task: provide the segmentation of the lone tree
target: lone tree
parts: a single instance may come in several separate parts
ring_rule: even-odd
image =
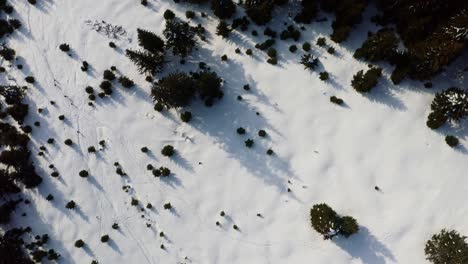
[[[202,100],[205,100],[205,103],[209,105],[213,102],[214,99],[221,99],[224,95],[221,90],[222,80],[215,72],[209,71],[201,71],[197,80],[197,89],[200,96]]]
[[[164,59],[164,54],[158,53],[153,53],[145,51],[136,51],[128,49],[126,51],[126,55],[137,67],[139,72],[143,74],[149,74],[151,75],[162,70],[163,67],[166,62]]]
[[[166,39],[166,44],[167,48],[172,48],[173,55],[180,55],[181,57],[185,57],[190,54],[197,42],[195,38],[196,34],[196,28],[192,27],[186,22],[176,19],[166,20],[166,27],[163,32]]]
[[[359,71],[356,75],[353,76],[353,79],[351,83],[352,87],[357,91],[361,93],[365,93],[369,92],[377,85],[379,77],[382,75],[382,69],[380,68],[373,67],[364,73],[363,70]]]
[[[149,52],[157,54],[162,53],[164,53],[164,42],[160,37],[153,33],[149,31],[141,29],[137,29],[138,37],[138,41],[139,45]]]
[[[212,0],[211,3],[211,8],[216,16],[221,19],[224,19],[231,18],[234,13],[236,12],[236,6],[232,0]]]
[[[357,233],[359,231],[359,227],[356,220],[350,216],[345,216],[341,217],[330,207],[326,204],[322,203],[323,204],[317,204],[313,206],[310,212],[310,217],[312,226],[318,233],[322,234],[324,239],[330,239],[337,235],[342,235],[347,238],[353,234]]]
[[[160,103],[168,108],[181,107],[185,106],[189,104],[194,94],[196,84],[192,77],[182,72],[174,72],[176,73],[171,73],[167,76],[163,78],[153,85],[151,92],[151,96],[156,103]]]
[[[458,232],[454,230],[450,230],[442,229],[438,234],[434,234],[431,239],[427,241],[425,247],[425,251],[426,259],[435,264],[462,263],[468,263],[468,245],[465,240],[466,238],[465,236],[461,236]]]

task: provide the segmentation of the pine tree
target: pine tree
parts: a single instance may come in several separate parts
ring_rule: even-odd
[[[338,219],[339,217],[335,211],[330,207],[326,204],[318,204],[314,205],[310,212],[310,218],[312,226],[318,233],[322,234],[324,239],[329,239],[337,235],[338,229]]]
[[[172,49],[174,55],[180,55],[181,57],[185,57],[190,54],[192,50],[197,43],[195,37],[197,31],[186,22],[175,19],[166,21],[166,27],[163,32],[166,39],[166,46]]]
[[[149,31],[141,29],[137,29],[139,45],[149,52],[157,54],[162,53],[164,53],[164,42],[160,37],[153,33]]]
[[[138,71],[143,74],[143,73],[151,75],[162,70],[163,67],[166,62],[163,54],[156,54],[145,51],[137,51],[126,49],[126,56],[138,67]]]
[[[468,263],[468,245],[465,236],[461,236],[458,232],[454,230],[449,230],[444,229],[439,233],[433,235],[431,239],[426,242],[425,249],[426,259],[435,264],[462,263]]]
[[[227,38],[229,36],[231,29],[229,28],[227,23],[223,20],[221,20],[218,25],[216,29],[216,34],[223,37],[223,38]]]
[[[195,92],[195,86],[196,84],[192,77],[182,72],[174,72],[163,78],[153,85],[151,92],[151,95],[155,103],[159,103],[169,108],[177,107],[181,107],[185,106],[189,104]]]
[[[216,16],[221,19],[225,19],[233,17],[232,16],[236,11],[236,6],[233,2],[232,0],[212,0],[211,3],[211,8]]]

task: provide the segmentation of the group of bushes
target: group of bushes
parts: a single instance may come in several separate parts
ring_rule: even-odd
[[[154,83],[151,91],[151,95],[156,104],[155,107],[161,109],[161,105],[168,108],[174,108],[187,106],[193,98],[193,96],[197,93],[207,106],[211,106],[214,102],[215,99],[220,99],[224,96],[221,90],[222,80],[215,72],[209,71],[202,71],[198,73],[189,74],[182,72],[177,72],[171,73],[159,80],[158,82]]]
[[[314,205],[310,211],[310,218],[312,226],[316,231],[322,235],[324,239],[331,239],[335,236],[342,235],[347,238],[353,234],[357,233],[359,231],[359,227],[356,220],[350,216],[341,216],[336,213],[333,209],[326,204],[323,203]]]
[[[351,83],[352,87],[357,91],[361,93],[365,93],[369,92],[377,85],[378,81],[382,74],[382,69],[377,67],[372,67],[364,73],[363,69],[362,71],[357,72],[357,74],[353,76],[353,79]]]
[[[448,121],[457,122],[464,118],[468,115],[468,91],[460,88],[453,87],[441,92],[437,93],[431,104],[431,112],[428,117],[427,126],[432,129],[436,129],[440,127]]]

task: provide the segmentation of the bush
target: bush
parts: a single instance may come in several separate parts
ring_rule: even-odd
[[[109,235],[103,235],[101,238],[101,242],[104,243],[108,242],[110,238]]]
[[[74,247],[80,248],[84,246],[85,244],[83,240],[80,239],[76,241],[74,245],[76,246]]]
[[[103,74],[103,78],[106,80],[113,81],[116,77],[114,73],[110,70],[105,70]]]
[[[146,146],[144,147],[142,147],[141,150],[143,153],[147,153],[149,150]]]
[[[171,157],[175,152],[174,147],[170,145],[166,145],[166,147],[165,145],[161,151],[161,154],[164,156]]]
[[[195,18],[195,12],[191,11],[192,10],[187,10],[189,11],[186,11],[185,15],[187,19],[191,19]]]
[[[66,205],[65,207],[68,209],[74,209],[76,207],[76,203],[72,200],[70,200]]]
[[[296,45],[292,45],[289,47],[289,51],[293,53],[295,53],[297,50],[297,46]]]
[[[70,46],[67,44],[64,43],[59,45],[59,49],[64,52],[69,52],[70,50]]]
[[[318,58],[314,58],[311,54],[304,54],[301,58],[300,64],[304,65],[304,69],[309,70],[314,70],[316,66],[317,66],[319,62]]]
[[[258,132],[258,136],[262,137],[266,137],[266,131],[264,130],[259,130]]]
[[[468,245],[465,240],[466,240],[466,236],[461,236],[458,232],[454,230],[449,230],[443,229],[438,233],[433,235],[431,239],[427,241],[424,249],[427,260],[435,264],[462,263],[468,263]]]
[[[149,31],[138,28],[137,30],[139,47],[140,46],[145,49],[145,50],[154,54],[157,54],[164,53],[164,41],[158,36],[154,33]]]
[[[8,61],[12,61],[15,57],[16,53],[15,50],[12,49],[7,47],[5,47],[1,50],[0,51],[0,56],[6,60]]]
[[[174,55],[180,55],[181,57],[185,57],[190,54],[192,50],[196,44],[195,36],[197,31],[186,22],[177,20],[166,20],[166,27],[163,32],[166,39],[166,46],[172,49]]]
[[[298,41],[301,35],[300,31],[295,28],[293,27],[295,26],[289,25],[286,30],[283,30],[280,34],[280,38],[281,40],[292,39],[295,41]]]
[[[456,147],[459,143],[459,139],[456,137],[452,135],[447,135],[445,138],[446,143],[451,147]]]
[[[164,13],[163,15],[164,19],[169,20],[171,20],[175,18],[175,15],[173,11],[169,9],[167,9]]]
[[[245,142],[245,146],[249,148],[253,147],[254,143],[255,142],[251,139],[247,139]]]
[[[319,76],[320,80],[325,81],[329,79],[329,73],[325,71],[324,72],[320,72]]]
[[[240,27],[241,31],[245,31],[247,30],[250,23],[250,22],[246,16],[241,17],[243,18],[238,18],[234,19],[232,24],[232,28],[235,29],[239,27]]]
[[[340,217],[333,209],[326,204],[323,203],[314,205],[310,212],[311,222],[312,226],[318,233],[322,234],[324,239],[330,239],[337,235],[342,235],[347,238],[353,234],[357,233],[359,231],[359,227],[356,220],[353,217],[347,216]]]
[[[31,83],[31,84],[35,83],[35,78],[32,76],[27,76],[26,78],[25,76],[25,80],[27,83]]]
[[[165,204],[164,205],[164,209],[168,210],[172,209],[172,207],[171,203],[167,203]]]
[[[347,238],[353,234],[357,233],[359,231],[359,227],[357,223],[356,219],[350,216],[344,216],[343,218],[342,216],[339,222],[339,234],[344,236]]]
[[[119,83],[125,88],[130,88],[134,86],[134,81],[129,78],[125,76],[120,76],[118,80]]]
[[[318,2],[316,1],[301,1],[302,9],[299,14],[298,14],[294,17],[294,21],[298,23],[310,24],[315,17],[317,16],[318,10]]]
[[[329,47],[327,50],[328,53],[330,54],[334,54],[335,53],[335,49],[333,47]]]
[[[307,52],[311,50],[311,44],[309,42],[305,42],[302,46],[302,49]]]
[[[326,39],[324,37],[320,37],[319,39],[318,37],[316,44],[321,47],[322,47],[326,45]]]
[[[89,94],[93,94],[94,92],[94,91],[93,87],[89,86],[88,85],[85,89],[85,92]]]
[[[240,128],[237,128],[236,132],[241,135],[245,134],[246,132],[244,128],[242,127],[238,127]]]
[[[65,145],[71,146],[73,143],[74,142],[70,139],[66,139],[64,142]]]
[[[79,176],[83,178],[85,178],[89,176],[89,175],[88,171],[84,170],[82,170],[79,172]]]
[[[246,52],[247,55],[251,56],[253,53],[251,49],[247,49]]]
[[[378,80],[382,74],[382,69],[374,67],[370,69],[365,73],[364,74],[363,70],[359,71],[355,76],[354,74],[351,84],[354,89],[359,92],[364,93],[371,92],[372,88],[376,86],[378,82]]]
[[[330,102],[334,103],[338,105],[342,105],[344,102],[342,99],[338,98],[335,96],[331,96],[330,98]]]
[[[275,40],[273,39],[268,39],[266,40],[262,43],[261,44],[257,44],[256,47],[257,48],[261,50],[266,50],[273,46],[275,44]]]
[[[190,122],[190,121],[192,118],[192,113],[188,111],[184,111],[186,112],[181,113],[180,117],[183,122]]]
[[[277,33],[278,32],[274,31],[268,27],[266,27],[263,33],[265,34],[263,35],[269,36],[271,38],[276,38],[277,34]]]
[[[372,35],[364,42],[362,46],[355,51],[354,56],[355,58],[362,59],[372,62],[393,59],[395,56],[399,42],[399,41],[393,30],[389,29],[380,29],[377,33]]]
[[[151,95],[154,101],[162,104],[168,108],[179,107],[185,106],[189,104],[194,94],[196,85],[195,81],[189,76],[185,73],[179,72],[175,72],[161,79],[156,83],[152,86]]]
[[[106,80],[106,81],[101,82],[100,87],[103,91],[104,93],[108,95],[112,94],[112,86],[111,82],[110,82]]]

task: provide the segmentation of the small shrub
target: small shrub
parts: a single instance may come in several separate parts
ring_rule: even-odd
[[[187,19],[191,19],[195,18],[195,12],[191,11],[192,10],[187,10],[189,11],[186,11],[185,15]]]
[[[245,129],[242,127],[240,127],[236,130],[238,134],[242,135],[246,133]]]
[[[268,149],[266,153],[268,155],[273,155],[274,153],[275,152],[271,149]]]
[[[119,83],[125,88],[130,88],[134,86],[134,81],[129,78],[125,76],[120,76],[118,80]]]
[[[305,42],[302,46],[302,49],[307,52],[311,50],[311,44],[309,42]]]
[[[149,149],[145,146],[146,147],[142,147],[141,150],[143,153],[147,153]]]
[[[68,209],[74,209],[76,207],[76,203],[72,200],[70,200],[66,205],[65,207]]]
[[[326,39],[323,37],[321,37],[317,39],[316,45],[317,45],[321,47],[325,46],[326,44]]]
[[[331,102],[338,105],[342,105],[344,102],[342,99],[338,98],[335,96],[331,96],[330,99]]]
[[[60,44],[59,49],[64,52],[69,52],[70,50],[70,46],[68,44],[64,43],[62,44]]]
[[[289,47],[289,51],[293,53],[295,53],[297,50],[297,46],[296,45],[292,45]]]
[[[174,147],[170,145],[166,145],[166,147],[165,145],[161,151],[161,154],[164,156],[171,157],[175,152],[175,151]]]
[[[164,19],[169,20],[171,20],[175,18],[175,15],[173,11],[169,9],[167,9],[164,13],[163,15]]]
[[[264,130],[259,130],[258,133],[259,136],[262,137],[266,137],[266,131]]]
[[[325,71],[324,72],[320,72],[319,76],[320,80],[325,81],[329,79],[329,73]]]
[[[447,135],[445,138],[446,143],[451,147],[456,147],[459,143],[459,139],[456,137],[452,135]]]
[[[186,112],[181,113],[180,117],[183,122],[190,122],[190,121],[192,118],[192,113],[188,111],[184,111]]]
[[[222,61],[227,61],[228,59],[227,55],[222,55],[221,58]]]
[[[329,47],[327,50],[328,53],[330,54],[334,54],[335,53],[335,49],[333,47]]]
[[[247,49],[246,52],[247,55],[251,56],[253,53],[251,49]]]
[[[168,203],[164,204],[163,208],[164,206],[164,209],[168,210],[172,209],[172,207],[171,203]]]
[[[89,86],[88,85],[85,89],[86,93],[91,94],[95,93],[94,92],[94,91],[93,87]]]
[[[245,142],[245,146],[249,148],[253,147],[254,143],[255,142],[251,139],[247,139]]]
[[[71,139],[66,139],[64,142],[65,145],[70,146],[74,143],[73,142]]]
[[[31,84],[35,83],[35,78],[32,76],[27,76],[25,79],[25,80],[27,83],[31,83]]]
[[[103,74],[103,77],[105,80],[112,81],[116,78],[115,74],[110,70],[105,70]]]
[[[79,176],[83,178],[85,178],[89,176],[89,175],[88,171],[84,170],[82,170],[79,172]]]
[[[103,235],[101,238],[101,242],[104,243],[108,242],[110,238],[109,235]]]
[[[80,248],[84,246],[85,244],[83,240],[80,239],[76,241],[74,245],[76,246],[74,247]]]

